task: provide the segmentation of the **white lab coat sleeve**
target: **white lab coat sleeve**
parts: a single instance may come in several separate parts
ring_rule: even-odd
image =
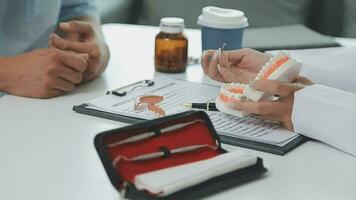
[[[309,86],[295,93],[295,97],[292,116],[292,121],[296,132],[304,135],[324,142],[339,149],[356,156],[356,94],[322,85],[316,85]]]
[[[355,76],[356,72],[356,47],[339,47],[337,48],[311,49],[307,50],[297,50],[289,51],[292,57],[303,63],[303,67],[301,75],[307,77],[316,83],[343,90],[356,93],[356,80]]]

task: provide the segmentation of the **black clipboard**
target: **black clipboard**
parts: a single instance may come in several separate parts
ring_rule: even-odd
[[[260,151],[278,155],[284,155],[294,149],[308,140],[308,138],[304,136],[300,135],[291,141],[287,144],[283,146],[274,145],[270,144],[238,138],[219,134],[219,136],[221,139],[222,143]],[[73,111],[83,114],[96,117],[122,122],[130,124],[135,124],[146,120],[146,119],[131,117],[117,114],[95,109],[84,103],[84,104],[73,106]],[[107,92],[106,95],[113,95],[112,91],[124,91],[115,96],[125,96],[123,93],[131,92],[133,88],[138,89],[137,84],[140,87],[152,86],[152,80],[142,80],[144,81],[139,81],[129,85]],[[128,88],[132,88],[130,89],[124,90]]]

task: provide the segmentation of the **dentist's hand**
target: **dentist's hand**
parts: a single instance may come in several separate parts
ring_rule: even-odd
[[[241,111],[256,114],[265,119],[269,120],[278,121],[282,126],[288,130],[292,131],[294,130],[293,125],[291,118],[293,109],[294,99],[294,95],[298,90],[302,89],[301,85],[306,86],[314,83],[304,77],[299,76],[294,83],[290,84],[276,81],[272,80],[261,80],[253,82],[252,86],[257,90],[269,93],[270,95],[274,95],[280,97],[275,101],[248,102],[235,102],[235,109]]]
[[[101,37],[99,37],[97,32],[94,27],[91,23],[84,21],[80,21],[75,20],[67,22],[61,23],[59,26],[61,30],[67,33],[67,38],[62,38],[56,34],[52,34],[50,40],[50,46],[63,50],[69,51],[73,51],[77,53],[88,54],[89,58],[88,67],[86,71],[84,72],[83,81],[89,81],[94,79],[100,75],[105,69],[108,63],[110,55],[108,47]]]
[[[205,51],[202,56],[202,60],[201,61],[204,72],[211,78],[218,81],[223,82],[229,82],[248,83],[253,80],[254,80],[257,74],[263,65],[269,60],[270,56],[267,54],[251,49],[240,49],[242,50],[227,51],[223,51],[219,57],[218,51],[212,50]]]

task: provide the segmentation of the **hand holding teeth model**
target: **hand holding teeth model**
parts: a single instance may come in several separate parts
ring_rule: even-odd
[[[216,108],[222,112],[241,117],[243,117],[249,114],[244,112],[238,111],[234,109],[234,103],[241,101],[254,101],[267,100],[271,99],[271,95],[260,91],[255,90],[254,88],[249,85],[242,84],[238,83],[227,83],[221,86],[220,93],[216,99]],[[270,58],[270,60],[264,65],[256,76],[255,80],[276,80],[281,82],[290,83],[296,79],[300,72],[302,68],[302,64],[297,61],[293,58],[291,58],[289,54],[285,52],[281,52],[276,55]]]

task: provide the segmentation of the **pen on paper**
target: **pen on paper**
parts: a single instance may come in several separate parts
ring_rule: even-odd
[[[218,111],[218,110],[215,105],[215,103],[185,103],[187,104],[183,104],[181,105],[187,108],[200,109],[210,111]]]

